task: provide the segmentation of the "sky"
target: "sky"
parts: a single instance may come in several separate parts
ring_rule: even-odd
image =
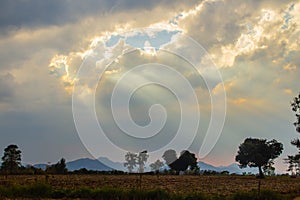
[[[293,125],[295,118],[290,108],[290,101],[299,93],[300,37],[300,1],[264,0],[260,1],[208,0],[199,1],[193,0],[182,1],[178,0],[149,1],[129,0],[44,0],[1,0],[0,12],[0,150],[12,143],[17,144],[22,151],[22,159],[24,163],[37,163],[56,162],[63,157],[69,160],[85,157],[107,156],[116,161],[123,161],[126,151],[136,152],[146,149],[150,152],[150,159],[157,159],[166,148],[174,148],[178,153],[185,148],[196,153],[200,160],[216,165],[227,165],[233,163],[239,145],[248,137],[275,139],[283,143],[284,151],[275,164],[278,170],[284,172],[287,167],[282,159],[297,152],[289,142],[298,136]]]

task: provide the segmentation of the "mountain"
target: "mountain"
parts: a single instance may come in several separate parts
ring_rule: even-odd
[[[233,173],[238,174],[249,173],[256,174],[258,172],[256,168],[252,168],[248,167],[244,168],[243,169],[239,168],[238,164],[234,163],[230,165],[226,166],[221,166],[217,167],[200,161],[199,163],[198,161],[198,165],[200,168],[200,170],[208,170],[220,172],[224,171],[228,171],[231,175]]]
[[[101,161],[95,159],[85,158],[80,158],[82,159],[73,160],[75,161],[66,162],[66,166],[69,171],[71,171],[78,170],[82,168],[86,168],[88,170],[108,171],[114,170],[110,167],[109,167],[101,162]],[[47,166],[47,164],[36,164],[32,166],[36,167],[34,168],[39,168],[45,170]]]
[[[88,170],[108,171],[114,170],[113,169],[107,166],[98,160],[94,159],[86,158],[82,158],[80,159],[79,159],[69,162],[66,163],[67,169],[70,171],[79,170],[77,169],[86,168]]]
[[[207,170],[216,171],[220,171],[220,169],[219,168],[212,165],[208,164],[204,162],[199,161],[198,164],[198,168],[199,166],[200,170],[204,170],[202,171]]]

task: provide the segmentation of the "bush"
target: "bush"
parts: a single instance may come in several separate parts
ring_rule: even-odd
[[[68,195],[68,197],[75,198],[89,198],[93,196],[93,190],[89,188],[81,188],[79,189],[75,189],[69,193],[71,194]]]
[[[39,198],[44,197],[48,197],[50,196],[52,191],[52,187],[50,185],[42,183],[37,183],[30,186],[25,187],[24,193],[28,195],[25,196],[30,197],[37,197]]]
[[[41,183],[36,183],[34,184],[25,186],[23,185],[13,185],[6,187],[1,186],[0,189],[0,197],[4,197],[13,198],[17,197],[34,198],[41,198],[50,197],[52,189],[50,185],[45,184]]]
[[[250,192],[237,192],[237,193],[233,195],[232,199],[235,200],[254,200],[252,199],[259,200],[281,200],[282,198],[279,194],[269,190],[265,190],[261,191],[260,195],[257,194],[259,193],[255,190],[254,190]]]

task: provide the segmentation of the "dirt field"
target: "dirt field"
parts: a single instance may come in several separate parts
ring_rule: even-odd
[[[148,189],[161,188],[173,193],[190,193],[199,192],[204,193],[229,195],[241,191],[249,191],[253,189],[257,189],[259,180],[253,176],[178,176],[162,175],[158,177],[154,175],[142,175],[142,189]],[[94,188],[105,187],[109,187],[129,189],[139,189],[139,175],[50,175],[47,179],[45,175],[35,176],[21,176],[10,176],[6,177],[1,175],[0,179],[0,185],[20,184],[23,185],[38,182],[47,182],[55,188],[72,188],[89,187]],[[280,177],[267,177],[261,181],[261,188],[279,192],[282,194],[298,194],[300,197],[300,178]]]

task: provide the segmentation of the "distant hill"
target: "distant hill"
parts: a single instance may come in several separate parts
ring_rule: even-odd
[[[88,170],[108,171],[114,170],[110,167],[109,167],[101,162],[101,161],[94,159],[86,158],[82,158],[73,161],[67,162],[66,165],[67,169],[70,171],[78,170],[82,168],[86,168]],[[39,168],[45,170],[47,166],[47,164],[35,164],[34,167]]]
[[[79,159],[69,162],[66,163],[67,169],[70,171],[79,170],[77,169],[86,168],[88,170],[108,171],[114,170],[113,169],[107,166],[98,160],[94,159],[86,158],[82,158],[80,159]]]
[[[222,169],[219,169],[219,168],[212,165],[208,164],[204,162],[199,161],[198,164],[198,165],[200,169],[201,170],[205,170],[218,171],[218,172]]]
[[[248,173],[256,174],[258,172],[256,168],[252,168],[248,167],[243,169],[239,168],[238,164],[233,163],[233,164],[226,166],[221,166],[217,167],[200,161],[199,163],[198,161],[198,165],[200,168],[200,170],[208,170],[220,172],[224,171],[228,171],[231,175],[233,173],[237,174]]]

